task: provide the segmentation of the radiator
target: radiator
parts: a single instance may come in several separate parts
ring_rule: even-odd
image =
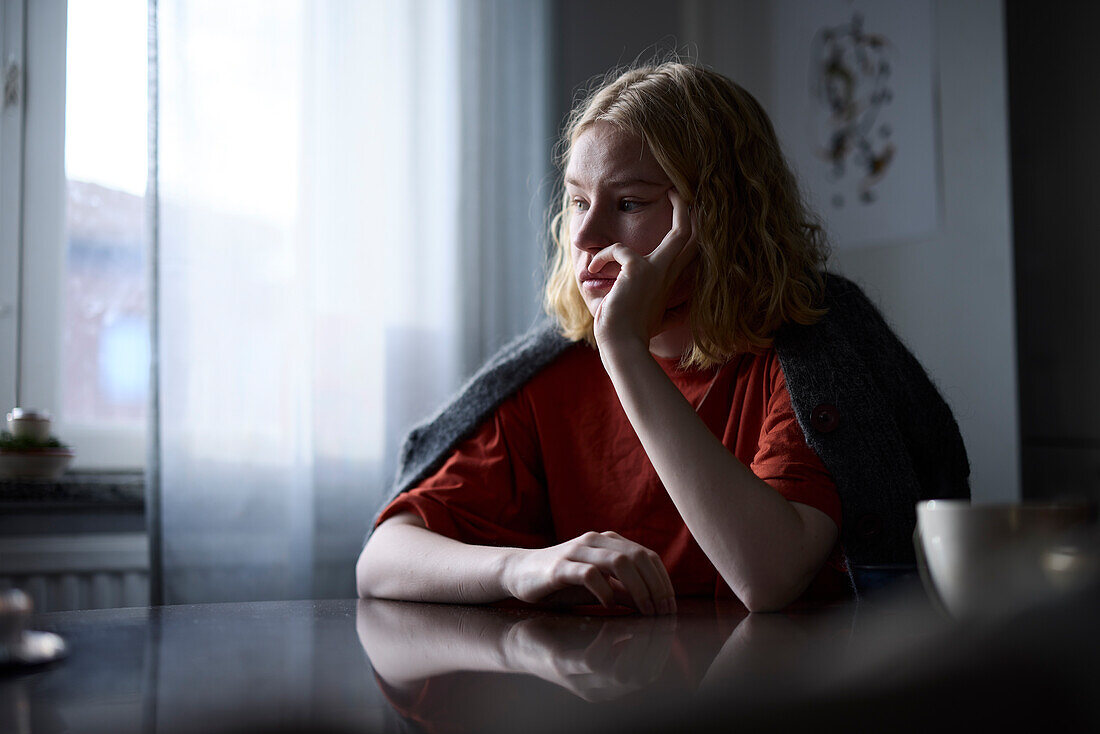
[[[23,590],[31,596],[35,610],[40,612],[142,606],[149,605],[149,570],[148,539],[146,533],[90,533],[73,535],[0,536],[0,589],[15,587]]]

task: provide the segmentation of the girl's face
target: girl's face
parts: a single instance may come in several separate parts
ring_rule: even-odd
[[[595,254],[609,245],[620,243],[643,255],[650,254],[671,229],[673,209],[668,194],[673,185],[642,139],[605,122],[596,122],[575,140],[565,173],[565,186],[571,205],[569,216],[572,264],[581,294],[592,314],[610,289],[621,267],[615,262],[608,263],[597,273],[588,273],[588,266]]]

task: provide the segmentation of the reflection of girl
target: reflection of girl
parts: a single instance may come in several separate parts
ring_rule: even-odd
[[[564,731],[596,716],[608,721],[640,721],[659,709],[665,721],[677,720],[688,704],[696,716],[707,716],[706,701],[721,701],[721,711],[755,711],[766,693],[781,690],[786,698],[796,697],[798,681],[811,682],[805,673],[826,660],[836,662],[836,649],[852,644],[852,615],[832,611],[828,614],[746,614],[735,601],[685,600],[678,616],[611,615],[599,617],[433,604],[418,604],[372,599],[358,601],[356,620],[357,635],[383,694],[399,715],[416,723],[416,731],[499,731],[504,721],[508,730]],[[582,701],[602,704],[596,709],[582,705]]]
[[[362,596],[477,603],[505,599],[622,602],[648,614],[673,612],[677,595],[737,596],[751,610],[775,609],[826,593],[864,565],[910,561],[914,502],[926,496],[968,496],[966,455],[949,410],[920,368],[853,284],[819,272],[825,258],[820,230],[808,217],[765,112],[747,92],[718,74],[690,65],[672,63],[628,71],[596,92],[574,113],[564,136],[564,195],[546,301],[557,327],[535,332],[497,356],[450,407],[409,436],[396,498],[383,510],[356,569]]]

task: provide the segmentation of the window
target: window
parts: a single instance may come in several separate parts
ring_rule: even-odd
[[[5,356],[0,368],[2,405],[47,409],[54,415],[54,434],[77,450],[74,468],[138,468],[143,465],[149,359],[145,202],[147,159],[147,48],[148,6],[146,0],[3,0],[5,78],[22,87],[5,96],[0,143],[4,166],[0,181],[3,223],[0,233],[0,348]]]

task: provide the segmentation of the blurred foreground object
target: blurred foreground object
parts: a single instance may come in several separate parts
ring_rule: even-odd
[[[1078,590],[1100,577],[1100,539],[1096,531],[1096,507],[1088,503],[1019,503],[976,505],[956,500],[932,500],[917,504],[917,528],[914,538],[921,574],[926,590],[947,614],[959,618],[999,615],[1068,591]]]
[[[41,664],[60,659],[66,652],[66,644],[62,638],[52,633],[27,630],[26,626],[33,608],[32,601],[28,595],[19,589],[10,589],[0,593],[0,668],[6,668]]]

